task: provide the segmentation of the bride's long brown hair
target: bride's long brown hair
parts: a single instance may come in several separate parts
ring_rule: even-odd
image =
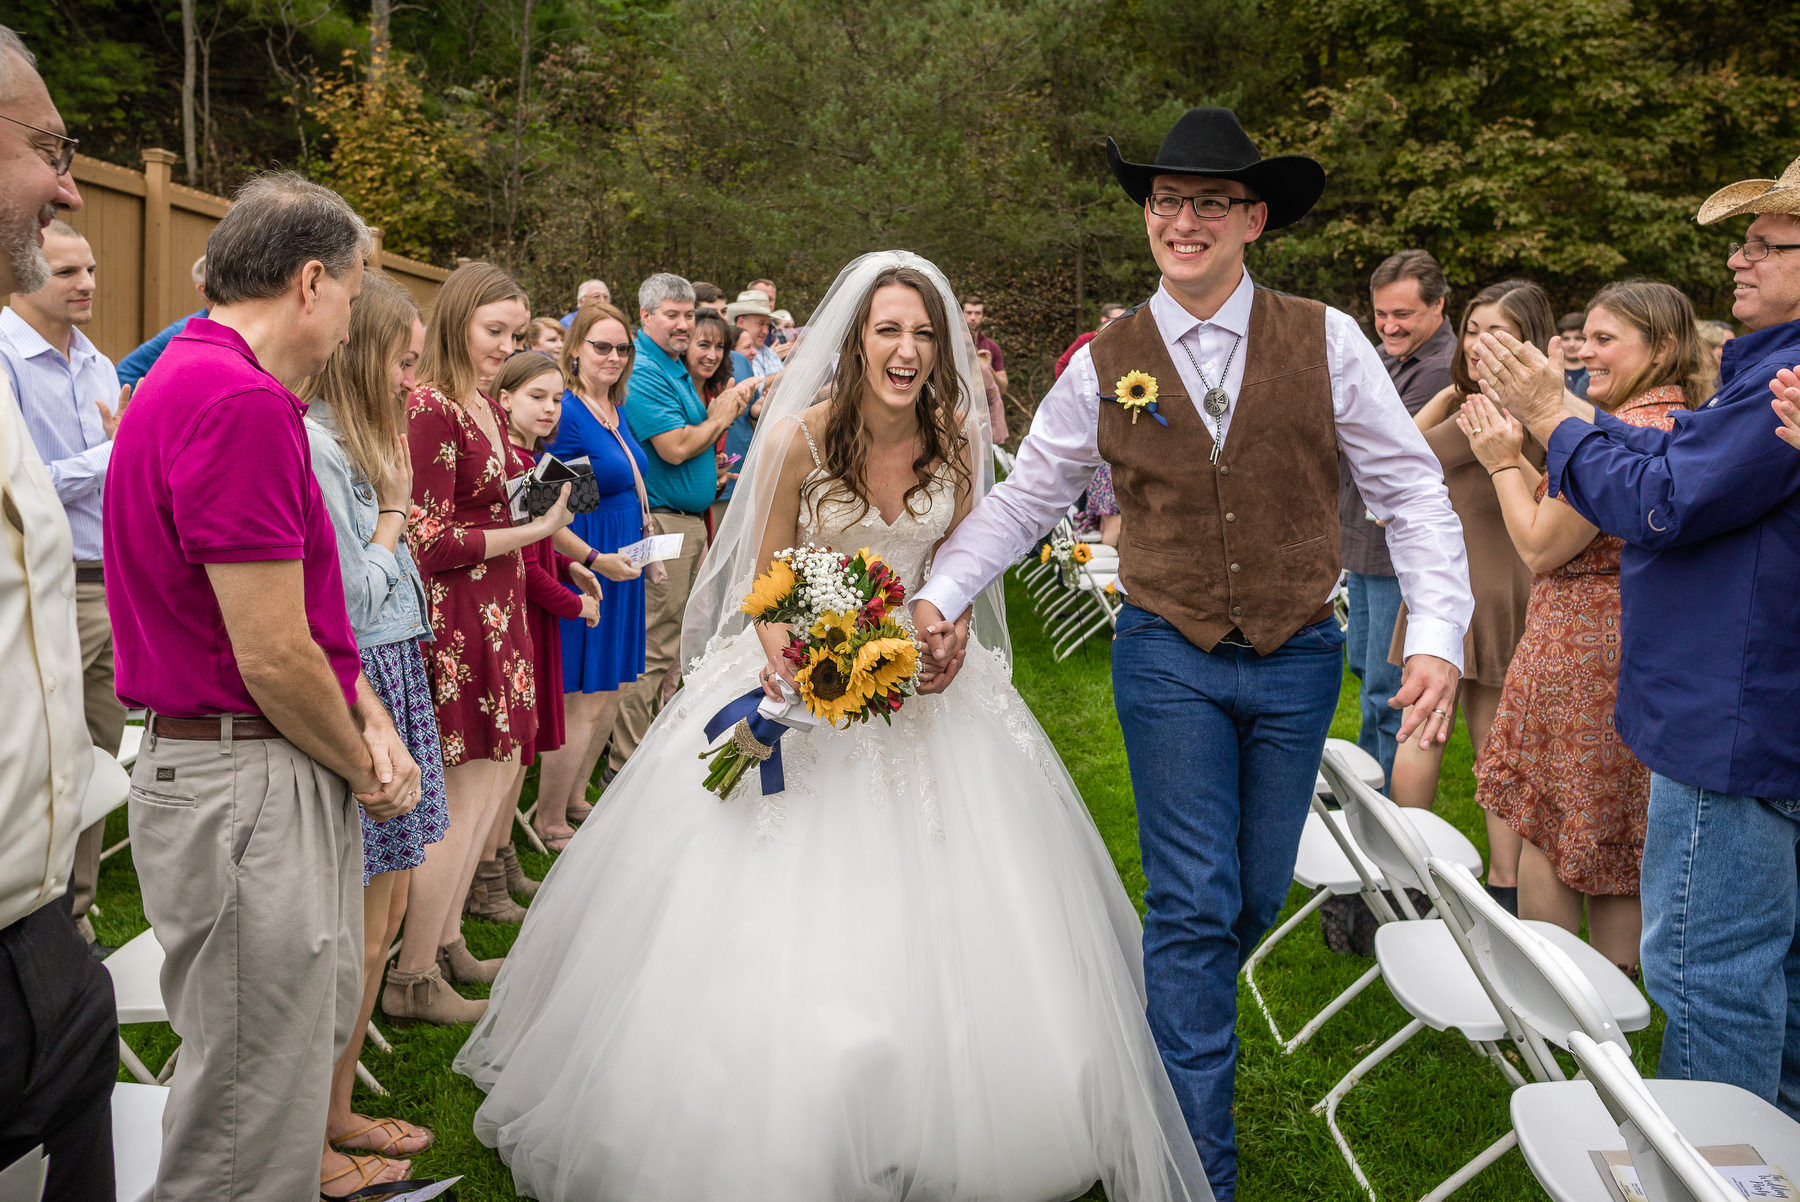
[[[837,369],[827,391],[827,413],[819,454],[825,478],[812,480],[801,492],[815,504],[841,484],[861,505],[858,521],[874,507],[867,481],[866,428],[860,403],[869,364],[863,345],[875,294],[885,286],[896,284],[910,288],[921,297],[931,329],[936,353],[914,406],[921,445],[912,465],[917,482],[908,489],[902,501],[909,512],[915,496],[923,495],[931,484],[937,463],[950,465],[959,499],[974,485],[966,458],[967,440],[962,427],[971,401],[955,368],[948,314],[936,287],[924,273],[907,266],[891,266],[881,271],[869,286],[840,348]]]

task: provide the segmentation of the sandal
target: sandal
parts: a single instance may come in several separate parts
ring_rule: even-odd
[[[579,824],[591,817],[596,807],[590,804],[582,803],[568,805],[566,812],[566,819],[572,823]]]
[[[326,1202],[340,1202],[361,1195],[364,1190],[405,1180],[410,1168],[410,1160],[389,1158],[377,1155],[360,1157],[346,1154],[347,1164],[343,1169],[320,1179],[320,1198]],[[327,1193],[324,1188],[353,1175],[358,1178],[353,1186],[343,1194]]]
[[[572,829],[568,830],[566,834],[551,834],[534,826],[534,831],[547,850],[552,853],[559,853],[566,849],[576,832]]]
[[[328,1136],[328,1141],[336,1150],[347,1154],[358,1152],[404,1159],[419,1155],[429,1149],[435,1141],[434,1133],[429,1129],[394,1118],[378,1118],[367,1121],[365,1125],[335,1137]],[[419,1146],[410,1148],[401,1146],[407,1140],[424,1140]],[[364,1137],[371,1137],[359,1143],[350,1142]],[[352,1116],[361,1119],[367,1116]]]

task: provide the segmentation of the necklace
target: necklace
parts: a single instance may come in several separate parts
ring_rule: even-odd
[[[1217,384],[1210,383],[1185,341],[1179,343],[1204,388],[1203,404],[1204,412],[1215,421],[1212,455],[1212,463],[1217,463],[1221,452],[1222,430],[1222,419],[1230,404],[1230,396],[1222,386],[1229,373],[1229,369],[1242,338],[1241,334],[1235,336]]]

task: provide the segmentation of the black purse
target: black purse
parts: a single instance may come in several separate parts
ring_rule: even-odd
[[[568,506],[570,512],[583,514],[593,512],[600,506],[600,496],[597,483],[590,467],[584,464],[570,465],[558,463],[568,472],[567,477],[558,472],[555,479],[543,478],[529,479],[526,484],[526,510],[531,517],[541,516],[553,507],[564,484],[571,484]]]

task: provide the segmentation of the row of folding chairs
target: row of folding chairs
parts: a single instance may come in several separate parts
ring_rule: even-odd
[[[1510,1106],[1513,1126],[1425,1196],[1426,1202],[1446,1198],[1517,1144],[1541,1185],[1560,1202],[1602,1202],[1613,1195],[1589,1153],[1613,1148],[1628,1151],[1648,1202],[1724,1202],[1741,1196],[1693,1145],[1750,1145],[1766,1163],[1800,1163],[1800,1127],[1767,1102],[1736,1087],[1705,1082],[1642,1081],[1631,1067],[1624,1032],[1641,1029],[1651,1020],[1648,1001],[1624,973],[1578,937],[1552,924],[1518,920],[1499,906],[1478,882],[1479,860],[1470,854],[1437,855],[1423,831],[1433,829],[1429,814],[1402,809],[1379,793],[1344,745],[1333,741],[1320,764],[1324,785],[1341,806],[1341,818],[1321,818],[1378,917],[1373,977],[1382,980],[1410,1020],[1367,1054],[1315,1105],[1356,1181],[1372,1200],[1377,1196],[1338,1121],[1338,1112],[1357,1084],[1425,1028],[1457,1032],[1514,1087]],[[1557,1051],[1572,1054],[1585,1079],[1570,1080]],[[1409,890],[1427,898],[1421,913]],[[1523,1073],[1501,1049],[1510,1047]]]
[[[1069,518],[1065,516],[1047,537],[1086,545],[1094,556],[1088,563],[1075,565],[1067,581],[1063,567],[1053,560],[1047,563],[1031,557],[1017,566],[1018,577],[1051,642],[1054,661],[1063,661],[1095,634],[1112,629],[1121,605],[1120,594],[1116,593],[1118,574],[1118,554],[1116,549],[1099,542],[1096,535],[1077,535]]]

